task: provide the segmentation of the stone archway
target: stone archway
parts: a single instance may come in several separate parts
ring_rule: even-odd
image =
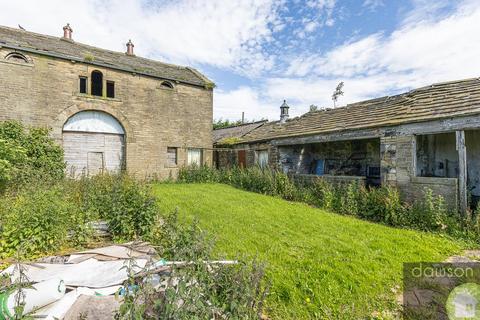
[[[109,172],[118,172],[124,168],[125,152],[125,130],[123,126],[116,118],[109,114],[102,111],[90,110],[78,112],[69,118],[63,126],[62,133],[62,137],[65,159],[68,171],[72,176],[87,175],[93,175],[108,171]]]
[[[52,136],[62,142],[62,135],[63,127],[69,118],[78,113],[84,111],[101,111],[108,114],[112,116],[120,122],[124,129],[125,133],[125,140],[127,144],[135,141],[135,136],[131,125],[129,121],[118,109],[102,103],[83,103],[79,104],[76,104],[68,107],[58,114],[52,127]]]

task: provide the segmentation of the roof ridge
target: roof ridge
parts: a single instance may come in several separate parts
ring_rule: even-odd
[[[339,107],[327,110],[323,109],[308,112],[298,117],[293,118],[282,125],[276,126],[272,123],[263,126],[246,134],[242,143],[247,143],[293,137],[307,136],[315,134],[327,134],[349,130],[358,130],[371,128],[397,126],[402,124],[438,120],[448,118],[476,115],[480,116],[480,78],[470,78],[438,83],[394,95],[380,97],[352,103]]]
[[[225,129],[236,128],[234,127],[239,127],[247,125],[258,124],[268,122],[268,120],[258,120],[260,121],[248,122],[250,123],[245,123],[234,125],[229,126],[220,128],[213,129],[213,131]]]
[[[0,44],[20,50],[32,50],[32,52],[43,55],[61,55],[56,58],[69,59],[77,59],[81,62],[87,63],[82,54],[93,54],[96,62],[89,62],[92,64],[101,63],[105,67],[116,68],[124,71],[138,73],[147,76],[152,76],[208,88],[214,87],[213,82],[204,75],[188,66],[178,65],[164,62],[150,58],[139,56],[131,56],[127,55],[123,52],[111,50],[72,40],[47,34],[43,34],[28,30],[24,30],[0,25]]]
[[[1,28],[9,29],[15,32],[27,33],[32,34],[38,36],[49,38],[53,40],[64,41],[73,44],[106,52],[123,55],[127,56],[124,52],[118,51],[113,50],[95,46],[73,40],[65,40],[61,37],[54,36],[52,35],[39,33],[32,31],[19,29],[6,26],[0,25],[0,29]],[[161,61],[140,56],[134,55],[135,58],[150,61],[172,67],[180,68],[185,69],[189,68],[186,66],[179,65],[168,63]]]
[[[308,113],[325,112],[341,109],[345,109],[350,107],[354,107],[357,105],[363,105],[367,103],[377,101],[375,100],[379,100],[385,99],[384,103],[385,102],[393,98],[398,98],[402,97],[407,98],[406,96],[409,95],[436,87],[459,83],[466,83],[475,81],[480,81],[480,77],[475,77],[471,78],[441,82],[438,82],[421,87],[412,89],[398,94],[392,95],[387,95],[375,98],[360,101],[349,103],[345,105],[333,108],[329,107],[305,113],[306,116]]]

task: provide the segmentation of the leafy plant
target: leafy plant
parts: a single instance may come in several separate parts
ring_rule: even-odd
[[[92,177],[84,177],[73,185],[77,184],[77,191],[81,208],[91,216],[100,219],[104,219],[108,222],[110,231],[115,239],[130,240],[149,235],[158,214],[157,200],[151,193],[150,186],[143,182],[138,181],[131,177],[125,174],[115,175],[103,174]]]
[[[178,220],[178,214],[176,211],[170,214],[164,215],[149,239],[161,256],[175,262],[163,272],[156,274],[157,283],[163,284],[155,291],[148,284],[152,277],[147,277],[146,281],[135,281],[132,275],[124,286],[130,288],[137,288],[138,292],[127,291],[119,313],[120,319],[231,319],[259,319],[264,308],[264,302],[269,287],[264,278],[264,266],[256,261],[251,263],[241,262],[234,264],[226,264],[211,262],[213,243],[206,233],[199,228],[198,221],[194,220],[191,224],[181,224]],[[128,271],[132,266],[127,266]]]
[[[26,127],[20,123],[15,121],[5,121],[0,123],[0,188],[4,189],[9,186],[18,190],[34,181],[59,181],[64,177],[65,167],[62,147],[49,137],[50,130],[46,128]]]
[[[81,215],[76,204],[68,199],[59,187],[51,188],[32,188],[15,195],[7,195],[0,199],[0,224],[1,228],[0,237],[0,257],[11,257],[21,248],[26,257],[30,257],[43,253],[51,252],[57,250],[65,244],[69,233],[74,234],[78,227],[76,217]]]

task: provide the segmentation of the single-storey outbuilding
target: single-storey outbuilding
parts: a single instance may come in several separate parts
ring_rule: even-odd
[[[231,147],[239,152],[246,153],[247,165],[268,165],[303,179],[311,179],[319,176],[334,181],[348,181],[355,180],[370,185],[397,185],[405,199],[412,200],[421,195],[425,187],[431,188],[433,192],[444,196],[449,204],[465,210],[469,197],[475,202],[480,198],[480,78],[434,84],[405,93],[346,105],[338,108],[313,111],[292,119],[285,120],[285,105],[281,105],[283,120],[265,123],[244,135]]]

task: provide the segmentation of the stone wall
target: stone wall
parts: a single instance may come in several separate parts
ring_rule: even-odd
[[[7,61],[3,58],[12,51],[0,47],[0,120],[16,119],[30,125],[52,127],[52,135],[61,145],[62,141],[62,128],[67,119],[76,113],[85,110],[97,110],[107,112],[116,118],[123,126],[126,132],[126,167],[129,172],[141,176],[156,175],[161,178],[176,174],[179,166],[186,164],[186,148],[203,148],[205,164],[212,163],[212,90],[180,83],[174,83],[174,90],[162,87],[159,79],[134,74],[35,54],[25,54],[32,63],[23,63]],[[102,71],[104,80],[115,81],[115,98],[96,97],[79,93],[79,76],[89,77],[93,70]],[[167,166],[167,147],[178,147],[178,165],[173,167]]]
[[[234,149],[224,148],[219,148],[215,150],[214,151],[214,164],[216,168],[221,169],[228,169],[233,167],[238,166],[238,151]]]
[[[406,200],[412,201],[417,199],[421,199],[423,195],[426,187],[427,188],[431,189],[434,195],[441,195],[445,199],[447,206],[451,209],[456,209],[458,204],[458,178],[447,178],[425,177],[412,177],[410,183],[402,188],[402,194]]]
[[[400,191],[403,199],[410,202],[423,198],[424,188],[430,188],[435,195],[440,195],[444,197],[447,203],[452,209],[457,207],[458,192],[457,179],[453,178],[416,177],[415,168],[415,149],[416,147],[414,135],[400,135],[396,136],[381,137],[381,164],[382,184],[387,185],[396,186]]]
[[[309,174],[293,174],[292,176],[295,182],[302,185],[308,184],[307,185],[312,183],[319,179],[322,179],[335,185],[339,185],[348,184],[354,182],[364,185],[366,184],[366,178],[358,176],[338,176],[326,175],[320,176]]]

